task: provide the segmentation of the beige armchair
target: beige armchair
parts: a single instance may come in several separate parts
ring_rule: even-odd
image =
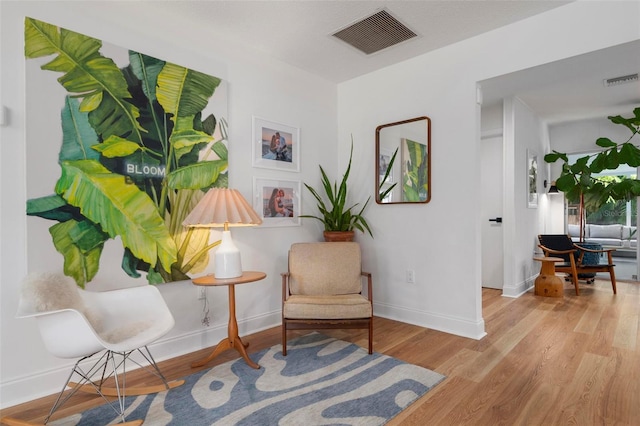
[[[372,274],[361,271],[361,255],[360,246],[354,242],[320,242],[316,243],[297,243],[292,245],[289,252],[288,272],[282,274],[282,353],[287,356],[287,331],[303,329],[369,329],[368,350],[372,354],[373,324],[372,283]],[[363,277],[367,279],[367,294],[363,295]]]

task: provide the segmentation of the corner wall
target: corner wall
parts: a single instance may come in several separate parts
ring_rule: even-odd
[[[0,349],[0,406],[4,407],[57,392],[69,371],[71,360],[58,359],[46,353],[33,319],[15,319],[20,283],[27,272],[37,270],[62,271],[62,259],[53,247],[47,229],[51,224],[40,218],[26,218],[25,211],[27,177],[26,165],[41,168],[57,159],[26,154],[39,151],[35,146],[26,147],[25,128],[40,125],[45,117],[25,116],[25,78],[23,45],[24,17],[28,16],[100,39],[107,43],[135,50],[228,80],[229,157],[230,186],[238,189],[250,202],[253,198],[253,177],[306,181],[316,185],[320,180],[317,164],[321,162],[332,174],[335,168],[337,115],[335,84],[241,47],[211,39],[207,29],[192,22],[181,22],[181,17],[164,15],[160,7],[151,7],[149,2],[2,2],[1,7],[1,70],[0,103],[9,110],[8,124],[0,129],[0,189],[2,194],[0,216]],[[241,336],[280,324],[281,303],[280,273],[287,269],[287,250],[292,242],[321,240],[321,231],[315,223],[306,220],[301,227],[233,229],[234,240],[242,252],[244,269],[266,271],[266,280],[237,287],[237,313]],[[212,346],[227,335],[228,312],[226,288],[208,288],[211,322],[209,327],[202,325],[202,302],[197,299],[198,289],[187,281],[158,286],[176,319],[174,330],[152,347],[155,357],[160,360]],[[301,173],[292,173],[251,167],[252,115],[298,127],[301,131]],[[110,288],[145,284],[144,279],[132,280],[117,266],[108,269],[106,265],[120,265],[121,250],[104,251],[99,279],[90,288]],[[34,244],[44,245],[49,254],[38,259],[26,259],[27,223],[43,228]],[[314,207],[309,197],[303,196],[303,209],[309,212]],[[169,27],[185,28],[178,37],[167,31]],[[35,143],[52,143],[41,140]]]
[[[640,4],[636,2],[599,2],[577,1],[548,12],[394,65],[338,85],[340,160],[343,165],[348,157],[349,135],[354,134],[355,150],[365,154],[351,184],[360,201],[375,194],[374,164],[375,128],[379,125],[425,115],[432,119],[431,164],[432,198],[429,204],[372,205],[367,214],[375,239],[361,238],[367,268],[375,275],[375,311],[379,315],[477,339],[485,334],[481,302],[480,239],[479,192],[480,168],[478,163],[480,138],[479,107],[476,103],[476,82],[640,38],[640,29],[637,24]],[[535,271],[531,259],[535,247],[534,235],[544,221],[534,210],[527,211],[523,194],[525,161],[520,146],[511,151],[511,191],[505,192],[505,208],[510,208],[513,228],[506,241],[505,252],[511,250],[509,281],[504,283],[514,295],[527,288]],[[415,270],[415,284],[404,283],[406,269]],[[533,144],[544,143],[544,134],[537,130],[537,135],[543,139]],[[538,155],[545,154],[541,145]]]

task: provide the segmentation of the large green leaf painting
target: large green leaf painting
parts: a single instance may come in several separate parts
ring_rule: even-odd
[[[61,117],[63,134],[62,148],[60,151],[60,161],[82,159],[99,159],[100,153],[90,148],[98,142],[98,136],[90,124],[87,115],[80,112],[78,100],[70,97],[66,97],[64,106]]]
[[[99,267],[99,260],[103,247],[104,239],[101,232],[86,221],[78,222],[74,220],[70,220],[52,226],[49,230],[56,248],[64,256],[64,272],[75,280],[78,285],[84,288],[85,284],[93,278],[98,271]],[[93,241],[95,244],[88,247],[83,247],[83,240]]]
[[[62,175],[54,190],[72,205],[79,207],[83,215],[101,226],[111,237],[120,236],[125,246],[137,257],[154,266],[158,257],[166,271],[170,270],[172,264],[176,259],[176,248],[164,224],[163,220],[158,214],[156,206],[146,193],[139,190],[137,186],[126,183],[122,176],[111,173],[98,162],[89,159],[62,163]]]
[[[209,231],[202,229],[183,229],[182,221],[209,187],[225,187],[228,181],[227,136],[224,116],[203,115],[220,82],[218,78],[133,51],[128,52],[129,64],[120,69],[112,59],[101,54],[102,41],[30,18],[25,19],[25,58],[53,57],[40,69],[60,73],[58,81],[67,92],[60,116],[63,136],[58,159],[61,171],[54,194],[27,200],[27,214],[58,222],[49,228],[54,247],[64,256],[64,271],[82,287],[98,273],[103,246],[107,240],[119,238],[123,246],[121,268],[129,277],[138,278],[143,271],[151,284],[188,279],[188,274],[201,271],[208,263],[208,251],[219,242],[209,243]]]
[[[141,128],[136,120],[139,115],[138,109],[125,99],[131,98],[125,79],[113,60],[103,57],[99,51],[102,43],[98,40],[39,21],[26,17],[25,24],[25,53],[28,59],[52,55],[58,55],[41,69],[65,73],[58,80],[69,93],[83,97],[82,110],[94,114],[89,117],[98,134],[112,134],[129,137],[141,142]]]
[[[422,144],[408,139],[404,139],[405,148],[408,152],[409,156],[404,165],[403,188],[403,201],[416,202],[422,202],[428,200],[429,183],[427,179],[428,173],[427,145]]]

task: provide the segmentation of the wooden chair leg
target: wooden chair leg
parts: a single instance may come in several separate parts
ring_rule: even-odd
[[[287,336],[286,321],[283,320],[282,325],[282,352],[283,356],[287,356]]]
[[[617,290],[615,274],[613,266],[609,271],[610,273],[610,277],[614,295],[617,294]]]
[[[572,273],[572,281],[574,285],[575,289],[576,295],[579,295],[579,283],[578,276],[577,272],[573,272],[575,273]]]
[[[369,322],[369,338],[368,353],[371,355],[373,352],[373,318],[371,318]]]

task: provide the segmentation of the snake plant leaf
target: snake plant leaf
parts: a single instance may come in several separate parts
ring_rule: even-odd
[[[87,159],[98,159],[100,154],[90,147],[98,142],[98,137],[89,122],[87,114],[80,112],[79,103],[76,99],[66,96],[64,106],[61,115],[61,119],[63,135],[63,140],[59,155],[59,161]]]
[[[141,149],[141,147],[136,143],[120,137],[118,136],[112,135],[103,142],[92,146],[93,149],[108,158],[126,157]]]
[[[103,248],[103,244],[95,244],[90,250],[83,250],[77,242],[77,238],[82,239],[86,233],[92,234],[91,225],[80,225],[87,221],[79,222],[72,220],[64,222],[53,225],[49,230],[56,250],[62,254],[64,259],[64,264],[63,268],[65,275],[72,277],[78,286],[84,288],[85,284],[93,279],[98,271],[99,267],[99,261]],[[95,233],[100,233],[94,229]]]
[[[60,195],[70,204],[80,208],[83,215],[100,226],[112,237],[120,236],[125,247],[129,248],[134,255],[154,267],[158,259],[167,272],[175,261],[177,249],[165,226],[164,221],[158,213],[156,206],[149,196],[134,185],[127,184],[123,176],[111,172],[95,160],[81,160],[71,162],[61,162],[62,174],[56,185],[56,193]]]
[[[48,195],[50,196],[41,197],[27,200],[26,214],[30,216],[37,216],[42,218],[64,222],[73,219],[81,220],[82,216],[78,208],[70,205],[63,198],[58,195]]]
[[[157,99],[166,112],[174,115],[173,120],[177,117],[192,116],[202,111],[206,106],[210,98],[221,81],[220,79],[167,62],[158,76],[157,91]]]
[[[394,183],[383,191],[379,193],[379,199],[380,201],[384,200],[393,189],[397,186],[397,182]]]
[[[305,186],[317,201],[317,207],[320,212],[321,216],[307,215],[300,215],[301,218],[313,218],[323,223],[325,231],[349,231],[355,228],[364,232],[364,228],[372,235],[368,225],[362,216],[362,214],[370,199],[369,198],[359,213],[355,214],[351,211],[357,207],[358,203],[346,208],[347,190],[347,181],[351,169],[353,149],[353,138],[348,165],[339,186],[337,181],[332,185],[325,171],[320,164],[319,168],[321,173],[321,183],[328,201],[329,209],[322,196],[312,187],[304,182]]]
[[[226,170],[228,165],[227,161],[221,160],[215,160],[211,161],[204,161],[182,167],[172,172],[167,175],[167,184],[170,189],[199,189],[206,188],[215,183],[221,173]]]
[[[90,97],[93,101],[83,104],[83,108],[96,107],[90,112],[98,117],[90,117],[91,123],[98,134],[105,138],[111,135],[127,136],[140,143],[142,130],[137,121],[139,110],[127,101],[131,96],[127,88],[127,84],[121,72],[113,60],[102,56],[99,51],[102,45],[101,41],[90,37],[61,28],[30,18],[25,19],[25,55],[29,58],[36,58],[51,55],[58,55],[40,68],[47,70],[60,72],[64,74],[57,79],[70,94],[81,97]],[[95,101],[99,95],[103,97],[99,104]]]

